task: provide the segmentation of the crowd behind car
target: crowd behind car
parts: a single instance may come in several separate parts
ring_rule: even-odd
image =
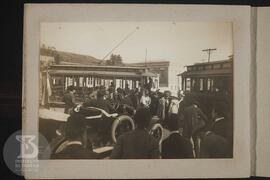
[[[228,104],[221,102],[216,103],[212,112],[211,117],[206,116],[202,110],[198,101],[194,98],[185,95],[181,90],[175,95],[168,91],[163,92],[155,91],[151,91],[151,84],[147,84],[140,88],[130,89],[126,84],[126,88],[115,88],[115,85],[112,83],[107,89],[103,86],[95,87],[91,93],[86,96],[83,106],[97,107],[111,113],[117,112],[123,114],[132,115],[136,126],[135,130],[122,134],[118,139],[109,158],[116,159],[143,159],[158,158],[171,159],[194,158],[231,158],[233,155],[232,120],[229,115]],[[146,128],[153,117],[158,117],[161,124],[169,132],[169,136],[160,144],[147,132]],[[76,103],[74,94],[76,88],[69,86],[64,96],[63,100],[65,103],[65,113],[69,113]],[[79,133],[71,136],[81,139],[80,130]],[[89,158],[96,158],[91,151]],[[85,154],[84,150],[82,154]]]

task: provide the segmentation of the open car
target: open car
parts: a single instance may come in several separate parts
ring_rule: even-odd
[[[78,105],[73,108],[73,113],[79,113],[84,116],[85,120],[86,128],[86,138],[84,147],[89,149],[97,153],[102,154],[101,158],[108,157],[114,145],[117,141],[118,137],[126,132],[133,130],[135,127],[135,125],[131,115],[122,114],[114,113],[110,114],[102,109],[94,107],[85,107]],[[53,112],[49,110],[44,109],[40,113],[40,132],[47,138],[50,143],[52,153],[57,153],[58,149],[62,143],[66,141],[65,133],[65,129],[67,122],[68,118],[73,118],[73,114],[69,115],[62,113],[57,112]],[[151,122],[149,126],[149,133],[161,143],[163,135],[163,130],[162,125],[158,123],[158,119],[154,117]]]

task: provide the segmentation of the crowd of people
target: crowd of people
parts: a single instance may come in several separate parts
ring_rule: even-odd
[[[113,159],[143,159],[158,158],[171,159],[194,158],[228,158],[232,157],[233,151],[232,124],[232,120],[229,115],[228,105],[222,102],[215,104],[211,117],[206,116],[202,110],[198,101],[194,98],[187,96],[180,90],[174,97],[170,91],[166,91],[162,93],[158,91],[151,91],[151,86],[146,85],[140,89],[131,89],[127,86],[124,88],[116,88],[112,82],[108,89],[102,86],[97,87],[89,94],[83,105],[95,107],[102,109],[110,113],[116,112],[125,113],[132,115],[136,126],[135,130],[123,134],[118,138],[116,143],[110,156]],[[169,132],[169,136],[165,139],[163,139],[161,144],[149,134],[147,128],[151,120],[154,116],[158,117],[161,124]],[[76,104],[74,93],[76,88],[69,86],[63,99],[65,103],[65,113],[69,113],[70,109]],[[82,136],[80,131],[75,138],[77,139]]]

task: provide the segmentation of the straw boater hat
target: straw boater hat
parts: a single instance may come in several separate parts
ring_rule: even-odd
[[[180,94],[183,98],[185,96],[184,92],[185,91],[181,90],[179,92],[179,96]]]

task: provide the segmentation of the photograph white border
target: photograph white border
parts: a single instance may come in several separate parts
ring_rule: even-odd
[[[177,22],[189,21],[202,22],[206,21],[217,22],[233,22],[234,80],[234,156],[232,159],[190,159],[168,160],[157,159],[153,160],[39,160],[39,172],[26,172],[24,176],[28,179],[36,179],[40,178],[53,179],[63,178],[67,179],[116,178],[196,178],[239,177],[248,177],[250,173],[250,75],[251,56],[250,49],[250,6],[240,6],[188,5],[184,5],[126,4],[26,4],[24,18],[24,43],[23,68],[23,132],[30,134],[38,134],[38,128],[39,89],[38,85],[39,79],[39,73],[40,23],[45,22],[89,22],[112,21],[173,21]]]

